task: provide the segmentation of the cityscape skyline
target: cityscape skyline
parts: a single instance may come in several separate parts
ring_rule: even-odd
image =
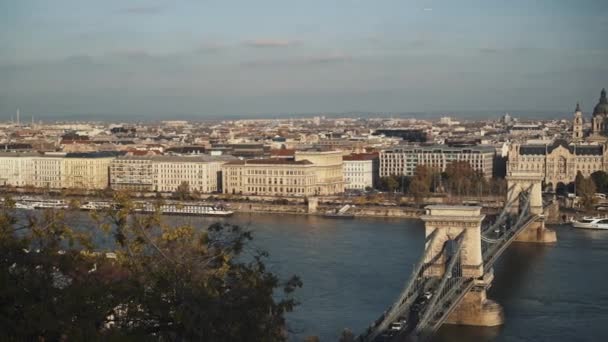
[[[239,117],[263,117],[267,115],[333,113],[434,113],[455,114],[462,112],[558,112],[567,117],[577,101],[589,113],[608,77],[608,69],[604,64],[608,51],[601,43],[608,32],[608,23],[604,15],[608,7],[605,1],[512,1],[507,4],[490,1],[385,1],[373,4],[362,1],[343,1],[340,6],[327,6],[317,0],[299,5],[267,0],[263,4],[210,2],[116,1],[85,5],[74,1],[0,3],[2,27],[0,41],[5,47],[0,53],[0,116],[8,120],[20,107],[25,118],[30,115],[43,119],[60,116],[103,116],[135,116],[143,118],[180,117],[198,118],[230,116]]]

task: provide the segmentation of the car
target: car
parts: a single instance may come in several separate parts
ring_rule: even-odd
[[[423,296],[424,298],[428,300],[432,298],[433,294],[432,292],[428,291],[424,293]]]
[[[400,321],[398,322],[394,322],[389,326],[389,330],[392,331],[399,331],[404,330],[405,326],[405,323]]]

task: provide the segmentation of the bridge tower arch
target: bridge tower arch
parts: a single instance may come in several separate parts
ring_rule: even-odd
[[[518,235],[516,241],[521,242],[552,243],[557,241],[556,232],[545,227],[545,220],[546,214],[543,206],[542,193],[542,185],[543,175],[540,173],[516,171],[512,171],[506,176],[508,190],[507,197],[505,204],[512,214],[517,214],[521,209],[521,199],[524,192],[529,198],[529,214],[538,215],[538,219]]]
[[[421,217],[425,224],[426,236],[435,235],[432,239],[427,239],[427,249],[432,257],[423,274],[427,277],[442,277],[446,271],[446,267],[452,242],[459,237],[463,239],[459,258],[461,277],[474,278],[474,286],[464,297],[462,301],[448,317],[445,323],[450,324],[481,326],[495,326],[503,324],[504,318],[502,307],[495,302],[487,298],[486,291],[490,286],[493,279],[493,270],[484,270],[484,262],[482,253],[481,232],[481,225],[485,215],[481,214],[481,206],[459,206],[431,205],[426,207],[426,214]]]
[[[510,209],[512,213],[516,213],[519,211],[520,203],[520,198],[523,192],[527,192],[530,197],[530,213],[540,215],[543,213],[542,191],[542,185],[543,175],[538,173],[528,172],[510,172],[506,178],[508,191],[506,205],[511,204]]]

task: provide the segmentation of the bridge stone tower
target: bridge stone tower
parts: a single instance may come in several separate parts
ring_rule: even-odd
[[[505,205],[512,203],[510,209],[512,213],[517,213],[520,209],[520,200],[522,192],[529,190],[530,202],[530,214],[540,215],[537,221],[519,234],[515,241],[522,242],[552,243],[557,241],[556,232],[545,227],[545,216],[542,197],[542,174],[531,172],[512,171],[506,176],[508,189],[507,199]]]
[[[506,203],[513,203],[510,210],[514,213],[517,213],[519,209],[520,199],[521,192],[528,190],[530,187],[530,213],[539,215],[543,213],[542,194],[542,189],[541,185],[543,177],[542,174],[529,172],[511,172],[506,176],[508,191]]]
[[[425,224],[425,229],[427,237],[437,229],[436,236],[428,241],[427,246],[433,259],[423,275],[431,277],[435,276],[440,277],[444,274],[447,257],[444,246],[463,233],[463,243],[460,258],[462,277],[475,278],[475,284],[472,290],[466,294],[463,300],[447,319],[446,324],[454,324],[480,326],[495,326],[503,324],[504,318],[502,307],[495,302],[487,298],[486,291],[490,286],[493,279],[493,270],[484,270],[481,240],[481,224],[485,216],[481,214],[481,206],[457,206],[431,205],[426,207],[426,214],[421,217]]]

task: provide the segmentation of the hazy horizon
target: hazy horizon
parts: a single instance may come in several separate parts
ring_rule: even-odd
[[[36,1],[0,2],[0,120],[9,120],[20,107],[23,118],[57,119],[72,117],[91,120],[177,118],[209,119],[227,117],[258,117],[336,113],[436,113],[465,118],[471,113],[524,113],[569,116],[580,101],[587,118],[599,98],[600,89],[608,86],[608,1],[594,0],[485,1],[481,0],[382,0],[374,2],[359,0],[290,2],[277,0],[245,1],[126,1],[112,0],[90,3],[74,0]]]

